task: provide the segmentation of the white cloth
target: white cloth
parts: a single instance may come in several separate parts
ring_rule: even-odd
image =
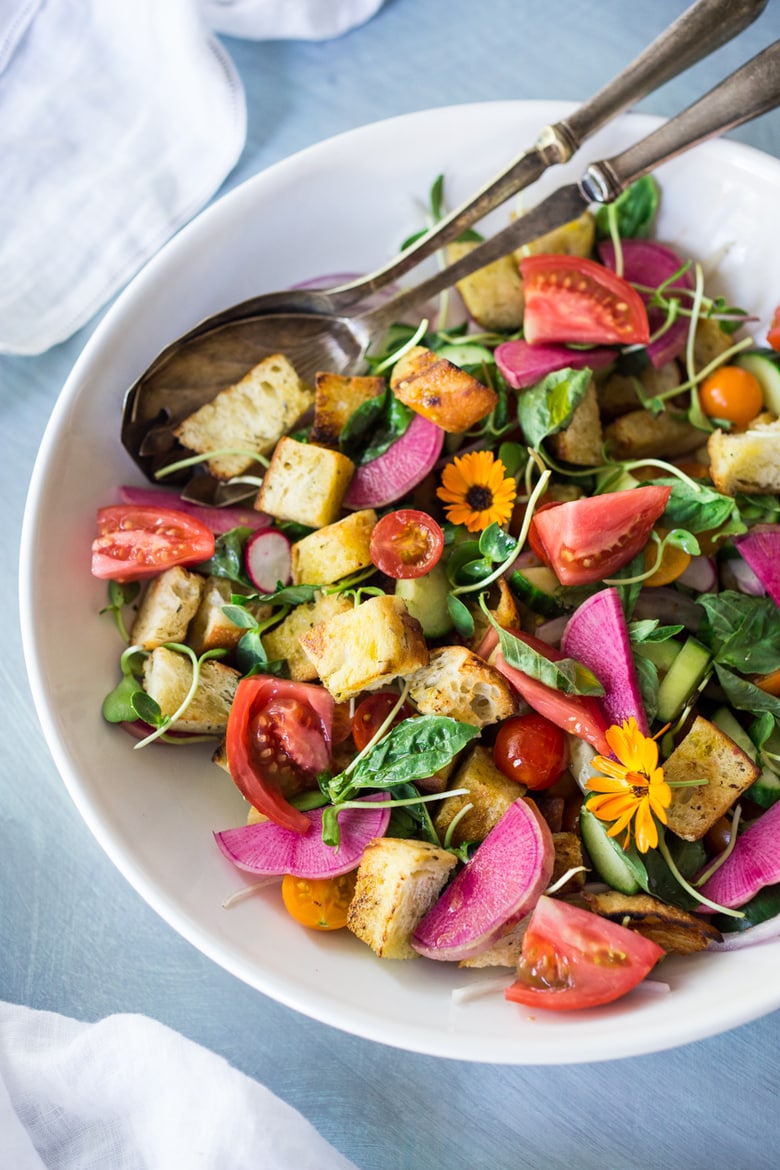
[[[381,0],[0,0],[0,353],[36,354],[69,337],[117,292],[172,234],[208,202],[236,163],[245,143],[246,115],[242,85],[229,56],[212,31],[256,39],[322,39],[336,36],[375,15]]]
[[[0,1005],[0,1165],[6,1170],[356,1170],[355,1165],[337,1152],[295,1109],[212,1053],[161,1024],[141,1015],[114,1015],[91,1025],[56,1014],[4,1003]]]

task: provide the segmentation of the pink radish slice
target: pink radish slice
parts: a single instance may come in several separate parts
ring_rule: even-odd
[[[734,542],[741,555],[754,572],[765,589],[776,605],[780,606],[780,525],[757,525],[746,534],[734,538]]]
[[[600,701],[608,723],[620,725],[630,717],[634,718],[643,734],[648,734],[648,724],[643,705],[626,622],[617,589],[610,587],[593,595],[580,605],[571,617],[561,640],[561,649],[568,656],[580,662],[593,672],[606,690]]]
[[[215,840],[222,853],[237,867],[248,872],[264,875],[290,874],[303,878],[312,878],[337,876],[356,868],[368,843],[374,838],[384,836],[390,817],[387,794],[379,793],[360,799],[370,807],[364,809],[346,809],[339,814],[340,842],[338,850],[322,842],[322,809],[307,810],[303,815],[311,821],[311,828],[302,834],[268,821],[252,824],[214,833]],[[384,807],[370,808],[372,802],[384,802]]]
[[[677,580],[680,584],[692,589],[701,594],[717,590],[718,586],[718,576],[714,559],[700,555],[692,557],[690,563]]]
[[[343,501],[345,507],[354,510],[383,506],[402,498],[418,484],[433,468],[441,452],[445,431],[419,414],[415,414],[406,431],[383,455],[357,468]]]
[[[520,799],[513,803],[417,927],[411,943],[420,954],[433,959],[458,961],[472,957],[488,947],[501,934],[529,913],[548,884],[553,870],[554,846],[549,827],[530,802]]]
[[[213,532],[218,535],[239,527],[248,527],[255,529],[267,526],[271,518],[267,514],[249,508],[233,507],[213,508],[192,504],[181,499],[177,492],[166,488],[148,488],[125,485],[119,488],[121,502],[138,506],[167,507],[194,517],[202,522]]]
[[[245,566],[248,576],[257,589],[264,593],[273,593],[278,586],[287,585],[291,579],[291,545],[287,537],[280,530],[268,528],[258,531],[248,538],[244,551]]]
[[[702,895],[720,905],[730,908],[738,908],[747,902],[765,886],[780,882],[780,802],[776,802],[738,838],[731,854],[715,873],[701,887]]]
[[[524,389],[535,384],[552,372],[564,369],[602,368],[614,362],[616,355],[614,350],[604,347],[597,347],[587,350],[575,350],[560,344],[531,344],[523,340],[515,340],[499,344],[494,351],[496,364],[509,385],[516,389]]]
[[[622,240],[623,276],[627,281],[655,289],[662,285],[682,267],[683,261],[673,250],[655,241],[643,240]],[[689,327],[688,317],[679,317],[658,339],[648,344],[647,351],[652,365],[657,369],[677,357],[685,346]],[[597,246],[603,264],[614,271],[616,267],[614,246],[611,240],[604,240]],[[659,329],[665,319],[665,314],[660,308],[650,308],[648,312],[651,334]],[[687,271],[672,283],[671,287],[693,289],[691,273]],[[646,302],[650,299],[648,294],[641,294]]]

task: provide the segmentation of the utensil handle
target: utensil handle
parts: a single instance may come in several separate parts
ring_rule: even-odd
[[[513,195],[536,181],[549,166],[567,162],[586,139],[619,113],[730,40],[752,23],[765,8],[768,0],[698,0],[663,32],[626,68],[567,118],[543,129],[534,148],[518,156],[506,168],[387,265],[356,281],[328,290],[332,311],[345,310],[408,272],[441,247],[454,239]]]
[[[780,39],[741,67],[697,101],[646,137],[610,159],[595,163],[588,167],[580,183],[582,194],[591,201],[606,203],[614,200],[633,182],[684,152],[708,139],[727,132],[775,108],[780,102]]]

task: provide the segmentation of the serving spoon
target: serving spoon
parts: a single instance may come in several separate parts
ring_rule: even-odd
[[[780,100],[780,65],[775,45],[758,56],[700,100],[643,140],[613,158],[590,165],[579,184],[568,185],[456,262],[416,286],[378,304],[366,300],[462,231],[517,191],[534,181],[548,166],[567,161],[582,141],[627,105],[716,48],[756,19],[767,0],[699,0],[613,81],[567,119],[543,130],[535,147],[514,161],[505,171],[390,264],[361,280],[326,290],[292,290],[255,297],[211,317],[167,347],[126,394],[122,424],[122,443],[149,479],[183,453],[173,434],[178,423],[271,352],[284,352],[307,381],[321,368],[333,372],[356,371],[373,343],[383,336],[388,326],[468,274],[575,217],[591,202],[609,203],[638,178],[696,144],[739,125],[774,107]],[[199,473],[186,490],[201,503],[228,503],[244,492]]]

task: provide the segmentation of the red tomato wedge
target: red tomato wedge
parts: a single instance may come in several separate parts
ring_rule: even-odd
[[[388,513],[380,518],[372,531],[370,543],[370,554],[373,564],[382,572],[394,579],[410,579],[422,576],[431,570],[440,559],[444,545],[444,534],[439,524],[425,512],[414,509],[401,509]]]
[[[91,571],[96,577],[125,583],[155,576],[174,565],[193,565],[207,560],[214,554],[215,540],[213,532],[193,516],[167,508],[150,506],[113,505],[99,509],[97,515],[98,537],[93,541]]]
[[[665,953],[660,946],[639,934],[588,911],[542,894],[536,905],[524,936],[517,979],[504,993],[508,1000],[534,1008],[549,1010],[577,1010],[607,1004],[623,996],[641,982]]]
[[[228,719],[226,745],[228,765],[234,783],[253,806],[277,824],[301,833],[309,831],[310,822],[305,815],[289,803],[289,798],[302,791],[316,788],[316,775],[330,766],[334,699],[321,687],[305,683],[297,683],[267,675],[254,675],[242,679],[238,685]]]
[[[562,503],[554,508],[537,511],[534,516],[535,537],[559,580],[565,585],[587,584],[603,580],[627,563],[645,546],[655,523],[663,513],[672,490],[669,486],[647,485],[620,492],[613,492]]]
[[[368,744],[385,721],[398,701],[398,694],[390,692],[375,692],[362,699],[355,710],[351,728],[354,743],[358,751],[362,751]],[[407,703],[402,703],[393,721],[393,726],[405,719],[414,716],[414,709]]]
[[[780,305],[775,310],[773,316],[767,335],[767,342],[769,346],[776,350],[780,350]]]
[[[539,254],[522,259],[519,266],[525,292],[524,339],[531,344],[555,342],[586,344],[646,345],[650,339],[647,311],[639,294],[630,284],[602,265],[590,259],[561,255]]]

